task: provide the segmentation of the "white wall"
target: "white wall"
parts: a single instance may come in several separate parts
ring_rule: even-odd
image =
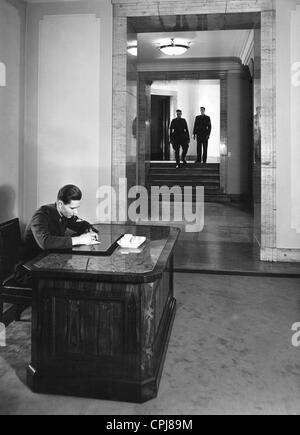
[[[99,184],[99,173],[98,169],[100,148],[99,83],[100,49],[100,20],[94,15],[53,15],[44,17],[40,24],[39,55],[38,114],[38,204],[48,203],[54,200],[59,189],[62,185],[71,183],[82,187],[84,191],[84,199],[81,213],[91,219],[95,219],[95,193]]]
[[[151,88],[157,93],[158,90],[177,92],[177,108],[176,106],[174,113],[171,113],[171,118],[176,117],[176,109],[181,109],[183,112],[183,116],[187,121],[189,127],[191,138],[191,142],[189,151],[189,155],[196,156],[197,152],[196,142],[192,137],[195,119],[196,116],[200,114],[200,107],[202,106],[206,107],[206,114],[211,117],[212,125],[212,131],[208,151],[208,157],[216,161],[220,156],[220,80],[181,80],[177,81],[154,81]]]
[[[21,93],[23,90],[21,75],[22,67],[22,43],[24,39],[22,19],[22,10],[17,9],[16,7],[4,0],[0,0],[0,62],[1,66],[0,91],[0,221],[7,220],[18,216],[21,211],[21,195],[19,187],[22,172],[20,169],[20,159],[22,155],[22,113],[22,102]]]
[[[25,220],[28,221],[35,209],[41,205],[55,200],[58,189],[65,183],[76,183],[83,191],[84,196],[80,214],[93,222],[96,218],[97,203],[96,194],[99,185],[111,185],[112,83],[112,7],[110,0],[88,1],[33,4],[28,5],[26,75],[26,99],[25,160],[24,164],[25,178],[24,188],[26,197],[25,212]]]
[[[300,249],[300,233],[296,231],[300,220],[299,211],[299,187],[300,183],[299,172],[299,135],[298,131],[299,125],[299,97],[300,87],[292,86],[292,66],[297,58],[300,63],[300,55],[298,42],[300,39],[300,32],[298,15],[294,17],[292,22],[292,12],[296,11],[296,0],[277,0],[277,48],[278,52],[277,59],[276,85],[277,99],[277,190],[277,247],[285,249]]]
[[[292,229],[296,231],[299,236],[300,234],[300,145],[300,125],[299,121],[300,111],[300,4],[295,11],[292,11],[291,36],[291,53],[292,75],[293,73],[291,84],[291,148],[292,146],[291,155],[291,162],[292,166],[291,175],[291,184],[292,190],[291,194],[292,204]]]

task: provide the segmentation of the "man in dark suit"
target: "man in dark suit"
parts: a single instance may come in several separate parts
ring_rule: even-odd
[[[93,228],[88,222],[82,221],[76,216],[82,199],[82,193],[79,188],[73,185],[67,185],[60,189],[58,194],[56,203],[43,206],[35,213],[25,232],[23,247],[23,258],[32,258],[42,251],[47,250],[67,250],[72,248],[72,246],[83,245],[88,245],[99,238]],[[71,230],[76,234],[72,236],[66,234],[67,229]]]
[[[187,164],[186,160],[186,156],[188,151],[190,140],[190,136],[188,126],[186,120],[182,118],[182,113],[181,109],[176,111],[177,117],[172,122],[170,128],[170,140],[173,147],[175,151],[176,163],[176,168],[180,168],[180,149],[182,146],[182,161],[185,166]]]
[[[208,139],[209,140],[212,128],[211,121],[210,117],[205,115],[206,108],[201,107],[201,115],[196,117],[193,134],[195,140],[197,136],[197,161],[194,163],[202,163],[200,162],[206,163],[207,161]]]

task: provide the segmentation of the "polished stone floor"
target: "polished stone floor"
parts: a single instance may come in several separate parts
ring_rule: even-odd
[[[239,202],[233,202],[229,203],[205,203],[204,210],[204,227],[201,232],[189,233],[185,232],[185,223],[172,220],[165,222],[160,222],[159,225],[173,225],[179,227],[182,231],[176,248],[175,263],[175,267],[178,272],[193,272],[229,274],[267,276],[290,277],[300,277],[300,263],[269,263],[260,261],[257,246],[254,242],[253,231],[253,215],[247,203]],[[173,210],[174,206],[172,203],[171,208],[171,219],[173,216]]]
[[[167,356],[158,397],[143,405],[33,394],[25,385],[25,370],[30,358],[30,323],[21,322],[11,324],[7,331],[7,346],[0,349],[0,414],[55,414],[151,415],[250,414],[300,415],[300,349],[292,346],[292,325],[300,320],[300,280],[258,277],[223,276],[199,274],[175,274],[175,286],[178,308]],[[30,319],[30,311],[25,314]]]

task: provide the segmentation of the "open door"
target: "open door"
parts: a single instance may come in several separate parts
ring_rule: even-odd
[[[170,115],[170,96],[151,95],[151,161],[170,161],[170,144],[169,137]]]

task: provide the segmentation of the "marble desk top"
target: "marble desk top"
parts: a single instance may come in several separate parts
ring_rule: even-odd
[[[58,276],[68,278],[92,279],[113,281],[132,282],[151,282],[160,278],[165,268],[179,236],[180,230],[176,228],[153,226],[105,225],[93,225],[99,230],[99,234],[111,234],[112,240],[119,237],[122,232],[124,234],[129,233],[134,235],[143,236],[147,238],[146,242],[136,251],[125,250],[119,247],[115,250],[111,256],[71,255],[73,253],[45,253],[25,265],[28,270],[32,272],[33,277],[38,276],[43,277]]]

